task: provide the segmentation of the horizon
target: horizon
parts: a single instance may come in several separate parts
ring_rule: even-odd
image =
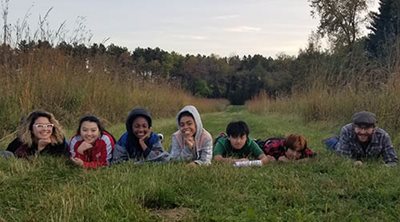
[[[309,37],[318,27],[318,18],[313,19],[310,14],[311,8],[308,1],[274,0],[267,1],[253,0],[244,2],[236,0],[232,1],[224,0],[213,1],[207,0],[200,2],[177,0],[166,2],[155,0],[144,2],[123,0],[116,4],[105,0],[99,1],[89,0],[84,2],[73,0],[67,2],[59,0],[43,0],[30,4],[9,0],[9,7],[8,24],[14,25],[26,17],[29,27],[33,27],[39,23],[39,18],[43,19],[46,13],[51,9],[45,25],[55,30],[65,21],[65,32],[72,32],[79,27],[85,30],[87,35],[94,35],[89,44],[101,43],[107,46],[111,44],[127,48],[130,53],[137,48],[159,48],[165,51],[177,53],[183,55],[189,54],[194,55],[200,54],[208,56],[213,54],[220,57],[245,56],[258,54],[267,57],[275,57],[281,54],[292,56],[296,56],[300,50],[307,47]]]

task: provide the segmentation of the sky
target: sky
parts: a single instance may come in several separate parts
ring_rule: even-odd
[[[313,19],[310,13],[311,9],[307,0],[139,0],[38,0],[34,1],[24,0],[9,0],[8,7],[8,23],[13,25],[27,17],[30,30],[37,30],[40,15],[43,18],[47,11],[52,8],[46,20],[55,31],[65,21],[64,32],[73,33],[78,26],[79,21],[92,36],[90,43],[102,43],[106,45],[113,44],[127,48],[131,51],[138,47],[145,48],[149,47],[153,48],[157,47],[170,52],[174,51],[181,54],[199,54],[206,55],[215,54],[220,56],[247,55],[259,54],[274,57],[279,54],[297,55],[300,49],[306,48],[310,33],[316,30],[318,25],[318,19]]]

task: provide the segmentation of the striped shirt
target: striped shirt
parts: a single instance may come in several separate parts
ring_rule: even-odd
[[[363,148],[362,144],[358,141],[357,136],[354,130],[353,124],[350,123],[342,127],[338,143],[336,145],[336,153],[346,156],[356,160],[360,160],[366,158],[378,158],[382,156],[385,163],[397,163],[398,160],[397,155],[393,147],[390,137],[387,132],[380,128],[375,129],[370,142]]]

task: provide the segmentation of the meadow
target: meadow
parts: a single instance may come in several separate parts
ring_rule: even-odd
[[[235,168],[231,165],[215,164],[205,167],[192,168],[180,163],[136,165],[130,162],[94,170],[84,170],[71,165],[68,160],[42,157],[30,161],[18,159],[0,160],[0,221],[396,221],[400,216],[400,172],[397,167],[391,168],[385,167],[381,161],[371,161],[360,167],[353,166],[352,161],[337,156],[325,150],[321,142],[322,139],[339,131],[340,123],[332,121],[305,122],[301,115],[266,112],[259,114],[247,111],[244,107],[231,107],[222,112],[202,113],[203,124],[214,136],[223,131],[228,121],[240,119],[247,121],[251,129],[251,138],[265,138],[273,136],[283,136],[289,133],[302,133],[308,138],[310,147],[318,153],[315,159],[305,162],[281,164],[277,163],[262,167],[250,168]],[[154,130],[165,134],[164,147],[168,149],[170,142],[170,135],[177,129],[174,118],[159,118],[154,120]],[[124,132],[124,124],[107,127],[117,138]],[[72,128],[67,131],[70,137],[73,132]]]

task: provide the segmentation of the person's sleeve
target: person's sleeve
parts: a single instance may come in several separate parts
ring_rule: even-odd
[[[219,141],[221,140],[217,141],[213,151],[213,155],[214,157],[218,155],[224,156],[223,155],[225,154],[223,145],[221,141]]]
[[[349,130],[351,130],[346,128],[347,127],[342,127],[340,134],[338,143],[337,144],[336,153],[340,155],[346,156],[351,158],[352,153],[351,151],[350,138],[350,134]]]
[[[144,156],[147,161],[151,161],[166,162],[170,160],[170,156],[168,152],[164,151],[163,147],[162,146],[161,141],[157,141],[157,142],[153,144],[153,146],[147,148],[144,152]]]
[[[385,163],[388,164],[392,164],[392,165],[398,162],[397,154],[396,153],[394,149],[389,135],[387,134],[384,135],[383,144],[383,158]]]
[[[106,153],[106,161],[107,165],[110,164],[112,157],[112,155],[115,144],[114,138],[111,135],[105,134],[102,137],[102,141],[104,141]]]
[[[172,136],[171,144],[171,148],[170,152],[171,158],[172,160],[176,160],[180,158],[179,157],[181,149],[179,146],[177,139],[175,135]]]
[[[125,161],[127,161],[129,158],[128,153],[125,147],[120,145],[118,142],[114,147],[114,150],[113,150],[111,163],[119,163]]]
[[[211,164],[212,155],[213,143],[212,138],[210,137],[206,139],[202,145],[200,154],[200,158],[199,159],[194,161],[196,163],[200,165],[207,165]]]
[[[15,138],[8,146],[6,150],[10,152],[15,153],[16,149],[21,145],[21,143],[18,138]]]
[[[70,154],[68,149],[69,145],[67,140],[65,139],[67,138],[64,138],[60,148],[61,154],[62,155],[68,157],[69,157]]]
[[[70,157],[75,158],[73,157],[77,157],[76,156],[77,150],[76,152],[75,146],[77,142],[77,141],[75,138],[77,137],[73,137],[70,142],[69,145],[69,149]]]
[[[151,159],[159,154],[159,153],[164,152],[163,149],[162,145],[160,141],[157,141],[157,142],[153,144],[153,145],[149,147],[145,150],[144,150],[143,154],[146,159]]]
[[[257,160],[259,156],[263,154],[264,154],[264,153],[257,143],[253,140],[251,144],[252,148],[252,152],[255,158],[256,156]]]
[[[317,155],[316,154],[316,153],[310,149],[308,148],[307,147],[304,151],[304,158],[311,158]]]

